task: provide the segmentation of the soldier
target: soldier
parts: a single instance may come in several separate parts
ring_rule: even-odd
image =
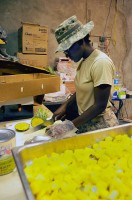
[[[117,118],[112,110],[112,106],[110,102],[111,90],[113,84],[113,80],[115,71],[115,67],[112,60],[103,52],[97,49],[94,49],[91,43],[90,38],[90,33],[94,26],[94,23],[91,21],[84,25],[78,20],[76,16],[72,16],[59,25],[55,32],[55,36],[58,43],[59,44],[56,52],[64,52],[65,55],[75,62],[81,61],[80,62],[76,72],[75,83],[76,89],[76,93],[71,96],[62,106],[55,111],[53,117],[59,119],[67,118],[66,113],[70,104],[70,111],[72,115],[72,111],[71,107],[77,102],[78,114],[74,119],[70,119],[69,124],[73,124],[74,126],[78,128],[78,132],[81,133],[93,130],[115,126],[119,124]],[[67,131],[65,121],[61,123],[61,128]],[[49,132],[53,133],[54,126],[52,126]],[[57,134],[57,127],[56,131],[53,135]],[[58,124],[58,129],[60,129],[59,126]],[[62,134],[64,131],[62,129]]]

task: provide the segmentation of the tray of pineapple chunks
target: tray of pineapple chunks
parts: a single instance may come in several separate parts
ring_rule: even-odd
[[[73,137],[59,140],[31,144],[20,147],[15,147],[12,151],[25,193],[28,200],[78,200],[92,200],[101,199],[114,200],[118,199],[123,200],[128,200],[132,199],[132,127],[132,123],[122,125],[115,127],[98,130],[77,135]]]

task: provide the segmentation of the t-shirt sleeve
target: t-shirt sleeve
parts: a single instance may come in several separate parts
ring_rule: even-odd
[[[94,85],[94,87],[96,87],[102,84],[108,84],[112,86],[113,85],[114,69],[114,64],[110,61],[107,59],[100,59],[96,61],[93,65],[91,70],[91,74]]]

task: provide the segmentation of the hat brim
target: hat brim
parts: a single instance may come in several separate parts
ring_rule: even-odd
[[[88,34],[89,34],[94,27],[94,25],[93,21],[88,22],[87,24],[83,25],[82,29],[80,30],[76,33],[67,39],[63,42],[59,44],[55,52],[55,53],[64,51],[68,49],[76,42],[82,39]]]

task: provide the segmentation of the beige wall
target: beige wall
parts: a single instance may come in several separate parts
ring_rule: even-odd
[[[126,87],[132,90],[132,55],[131,57],[132,51],[132,12],[132,0],[118,0],[116,5],[116,0],[112,0],[110,12],[108,19],[107,25],[104,33],[104,29],[105,26],[111,0],[47,0],[0,0],[0,25],[4,27],[8,34],[8,41],[7,50],[10,55],[14,55],[18,50],[18,46],[17,42],[18,37],[17,30],[21,26],[21,22],[28,22],[37,23],[41,25],[47,25],[49,28],[49,65],[53,65],[55,57],[61,56],[61,54],[55,55],[54,52],[57,46],[57,43],[54,36],[54,31],[57,26],[64,20],[69,17],[75,14],[83,23],[85,23],[90,20],[93,20],[95,24],[95,28],[92,32],[92,41],[98,43],[98,36],[105,34],[106,36],[111,38],[110,41],[109,52],[110,50],[110,56],[113,60],[118,71],[121,71],[122,79]],[[125,102],[127,110],[127,114],[124,109],[124,116],[127,115],[132,118],[132,100]]]

